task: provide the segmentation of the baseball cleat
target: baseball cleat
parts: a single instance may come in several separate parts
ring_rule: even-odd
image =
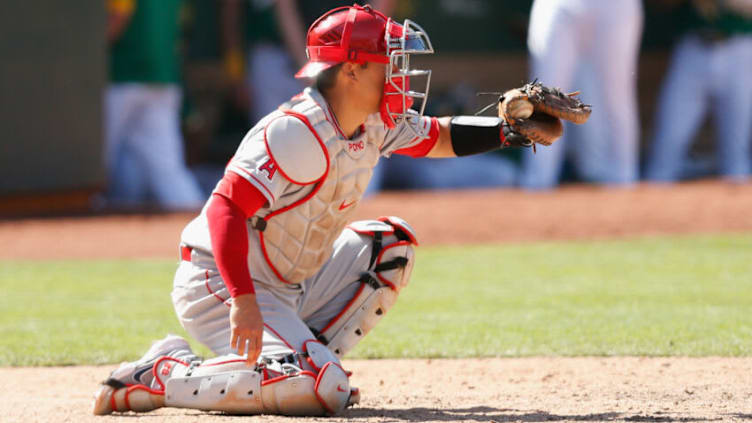
[[[98,415],[105,415],[117,411],[146,411],[160,407],[163,402],[160,394],[150,388],[154,378],[153,371],[154,364],[163,356],[177,356],[192,355],[189,344],[181,336],[169,335],[163,339],[154,342],[147,352],[138,360],[134,362],[125,362],[112,372],[107,380],[102,383],[94,395],[93,414]]]
[[[186,340],[179,336],[175,335],[169,335],[163,339],[154,342],[148,351],[138,360],[134,362],[126,362],[121,364],[119,368],[115,370],[110,374],[109,379],[113,379],[127,386],[134,385],[139,385],[150,386],[153,379],[153,374],[152,369],[156,361],[161,357],[180,350],[190,351],[190,347]]]

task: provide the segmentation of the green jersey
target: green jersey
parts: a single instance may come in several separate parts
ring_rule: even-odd
[[[249,0],[247,4],[247,13],[246,38],[251,46],[255,43],[268,42],[278,44],[282,44],[282,37],[278,26],[274,8],[275,4],[275,0]],[[362,4],[366,4],[368,1],[358,0],[306,0],[297,2],[306,32],[310,25],[324,13],[336,7],[346,6],[350,6],[354,3]]]
[[[182,0],[137,0],[134,12],[125,31],[112,47],[110,54],[110,74],[112,82],[178,83],[180,76],[180,55],[179,51],[180,19]]]
[[[717,12],[711,15],[705,15],[692,6],[690,16],[687,21],[689,29],[712,38],[721,38],[744,34],[752,34],[752,19],[747,18],[741,14],[721,4],[718,8]]]

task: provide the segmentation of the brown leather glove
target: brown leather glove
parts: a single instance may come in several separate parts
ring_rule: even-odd
[[[507,123],[512,131],[526,138],[535,143],[550,145],[562,135],[563,128],[560,118],[579,124],[585,123],[591,114],[591,106],[583,103],[575,97],[579,92],[566,94],[555,88],[548,87],[538,82],[527,84],[520,88],[510,90],[504,93],[499,99],[498,113]]]

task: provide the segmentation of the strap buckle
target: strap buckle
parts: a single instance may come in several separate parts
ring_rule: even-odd
[[[252,227],[257,230],[261,232],[262,232],[266,229],[267,225],[267,224],[266,220],[258,216],[254,216],[250,219],[251,225]]]

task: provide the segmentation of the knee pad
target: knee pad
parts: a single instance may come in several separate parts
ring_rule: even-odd
[[[318,333],[318,337],[338,358],[342,357],[358,343],[383,317],[396,301],[400,291],[408,284],[414,262],[413,245],[418,245],[414,232],[407,222],[397,217],[391,216],[372,220],[355,222],[348,226],[349,229],[372,239],[372,256],[368,269],[363,272],[360,279],[361,286],[351,300],[339,314]]]
[[[319,401],[329,414],[335,414],[346,408],[350,400],[351,392],[349,381],[349,374],[341,366],[338,359],[333,355],[332,351],[318,341],[314,340],[308,340],[303,343],[303,351],[308,363],[314,370],[317,375],[317,379],[314,388],[315,394]]]
[[[349,403],[351,391],[347,374],[338,363],[329,360],[316,374],[309,371],[301,371],[291,375],[285,375],[263,381],[261,390],[265,413],[299,416],[311,416],[334,415],[345,409]]]

